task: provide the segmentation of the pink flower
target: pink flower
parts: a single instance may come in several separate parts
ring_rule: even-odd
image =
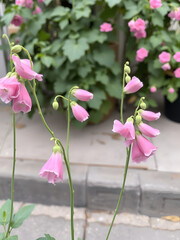
[[[31,111],[32,106],[32,102],[28,92],[25,86],[23,85],[25,84],[20,84],[20,90],[19,94],[17,98],[13,99],[13,105],[12,107],[14,112],[17,113],[22,111],[22,112],[26,113]]]
[[[142,122],[138,125],[138,127],[142,134],[148,137],[155,137],[160,134],[160,131],[159,130],[152,127]]]
[[[20,92],[20,84],[15,76],[13,76],[8,78],[6,77],[5,77],[1,79],[0,80],[0,96],[1,100],[5,103],[9,103],[12,99],[17,98]]]
[[[113,30],[112,27],[113,26],[109,23],[105,23],[107,22],[103,23],[104,24],[100,25],[100,31],[103,32],[109,32]]]
[[[25,0],[16,0],[15,3],[15,5],[23,5]]]
[[[134,140],[135,138],[135,129],[132,121],[125,121],[127,122],[123,125],[120,121],[116,120],[114,122],[112,131],[115,132],[119,133],[120,135],[124,137],[128,140]]]
[[[88,119],[89,115],[87,111],[81,106],[75,102],[71,102],[71,106],[74,117],[79,121],[82,122]]]
[[[45,1],[43,0],[38,0],[38,3],[43,3]]]
[[[20,15],[16,14],[14,15],[16,16],[14,16],[12,21],[10,22],[16,26],[20,26],[23,22],[23,19]]]
[[[143,87],[143,84],[137,77],[133,76],[132,78],[127,84],[124,89],[124,92],[127,93],[133,93],[138,91],[139,89]]]
[[[139,17],[136,21],[132,20],[128,22],[128,26],[129,26],[131,32],[134,32],[134,36],[138,39],[147,37],[146,36],[146,31],[145,33],[146,24],[144,20],[140,18]]]
[[[146,24],[144,20],[140,18],[138,18],[135,22],[135,27],[136,31],[140,32],[138,31],[144,31],[146,27]]]
[[[172,19],[176,18],[175,17],[175,13],[176,12],[173,11],[169,12],[168,17]]]
[[[178,7],[176,11],[174,13],[175,19],[178,21],[180,21],[180,7]]]
[[[157,91],[157,88],[154,86],[153,85],[150,89],[150,92],[153,93]]]
[[[142,110],[141,112],[140,110],[140,114],[144,120],[151,121],[153,121],[159,119],[161,114],[160,112],[156,113],[152,112],[153,111],[148,111]]]
[[[132,20],[128,22],[128,25],[130,29],[130,32],[136,32],[135,22],[136,21]]]
[[[139,147],[139,148],[143,154],[147,157],[149,157],[154,154],[154,153],[157,149],[157,147],[156,147],[148,140],[140,134],[138,134],[137,137],[137,143]]]
[[[166,63],[160,67],[165,71],[172,69],[171,68],[170,64],[169,63]]]
[[[136,51],[136,61],[142,62],[148,55],[148,51],[144,48],[140,48],[140,49]]]
[[[159,56],[159,61],[162,63],[166,63],[170,61],[170,57],[171,57],[170,53],[163,51]]]
[[[24,5],[24,6],[28,8],[32,8],[34,3],[33,4],[33,0],[25,0]]]
[[[42,9],[38,6],[37,5],[35,11],[33,11],[33,14],[38,14],[42,13]]]
[[[136,139],[133,143],[132,152],[132,161],[138,163],[142,161],[146,161],[144,160],[148,159],[148,157],[144,155],[142,151],[140,149],[138,145]]]
[[[176,61],[176,62],[180,62],[180,52],[176,52],[173,57]]]
[[[40,176],[44,178],[47,178],[49,183],[51,183],[55,185],[56,182],[63,181],[63,165],[61,155],[59,151],[58,150],[55,154],[54,151],[49,159],[41,169],[40,172]]]
[[[176,78],[180,78],[180,67],[178,68],[174,71],[174,74]]]
[[[173,93],[175,92],[174,88],[170,87],[172,88],[169,88],[168,92],[172,94]]]
[[[76,97],[78,99],[82,101],[90,101],[88,100],[93,99],[93,94],[92,93],[82,89],[75,89],[72,93],[72,95]]]
[[[134,34],[134,35],[137,39],[146,38],[146,32],[144,31],[139,31]]]
[[[162,6],[161,0],[150,0],[150,4],[152,9],[158,8]]]
[[[39,74],[33,71],[31,67],[30,61],[27,59],[20,59],[15,55],[13,55],[12,57],[12,61],[13,60],[15,65],[16,71],[22,78],[30,80],[34,79],[34,78],[40,81],[42,81],[42,76],[44,75],[40,74]]]

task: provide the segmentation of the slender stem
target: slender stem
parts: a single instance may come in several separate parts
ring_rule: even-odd
[[[65,97],[61,95],[57,95],[54,100],[57,101],[57,98],[61,97],[62,98],[68,101],[68,98]]]
[[[11,70],[13,70],[12,54],[11,45],[11,44],[7,35],[5,34],[3,34],[3,38],[6,38],[7,39],[10,50],[10,60]]]
[[[69,182],[70,191],[71,199],[71,239],[74,240],[74,191],[72,181],[70,167],[69,163],[66,157],[64,148],[61,142],[59,142],[63,151],[64,158],[68,174]]]
[[[67,130],[67,146],[66,144],[67,148],[67,160],[69,164],[69,141],[70,127],[70,99],[71,91],[70,89],[68,96],[68,110],[67,108],[68,115]]]
[[[124,93],[125,79],[125,72],[124,70],[123,77],[123,86],[121,100],[121,109],[120,107],[121,121],[123,125],[124,123],[123,115],[123,111],[124,97]]]
[[[16,137],[15,122],[15,114],[13,111],[13,168],[12,172],[11,185],[11,205],[10,218],[7,231],[6,233],[6,237],[8,237],[10,232],[9,232],[11,224],[13,213],[13,208],[14,192],[14,181],[15,171],[16,155]]]
[[[75,0],[72,0],[72,7],[74,10],[75,4]]]
[[[123,194],[125,186],[125,185],[127,174],[129,162],[131,149],[131,145],[128,150],[126,162],[124,173],[123,185],[122,186],[119,197],[117,205],[115,211],[110,227],[107,235],[106,240],[110,239],[109,238],[110,233],[116,217],[120,204]]]
[[[143,99],[145,99],[145,97],[141,97],[138,104],[137,108],[135,109],[134,118],[136,117],[136,114],[138,110]]]

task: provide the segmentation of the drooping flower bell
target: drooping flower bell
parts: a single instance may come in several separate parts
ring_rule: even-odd
[[[61,154],[61,148],[57,145],[56,144],[53,148],[53,152],[50,158],[49,159],[41,169],[40,172],[40,176],[43,178],[47,178],[48,182],[54,184],[54,186],[56,182],[63,181],[63,166]]]
[[[148,157],[144,155],[142,151],[140,149],[136,140],[133,142],[132,153],[132,161],[138,163],[139,163],[148,159]]]
[[[21,112],[22,111],[23,113],[27,113],[31,111],[32,106],[32,102],[28,92],[25,86],[21,82],[20,87],[20,89],[19,94],[17,98],[13,99],[13,104],[12,108],[15,113]]]
[[[154,153],[157,149],[157,147],[156,147],[148,140],[139,133],[137,134],[136,135],[137,143],[139,147],[139,148],[143,154],[147,157],[149,157],[154,154]]]
[[[42,81],[42,76],[44,75],[40,74],[39,74],[32,70],[30,61],[27,59],[21,59],[15,55],[12,55],[12,59],[15,65],[16,73],[17,71],[18,75],[25,79],[31,80],[35,78],[36,79],[39,81]]]
[[[156,113],[152,112],[153,111],[140,110],[139,112],[143,119],[148,121],[152,121],[156,120],[160,118],[161,114],[160,112]]]
[[[1,79],[0,80],[0,97],[1,99],[4,103],[8,103],[13,99],[17,98],[20,93],[20,82],[18,82],[17,78],[14,76],[10,77],[5,77]]]
[[[124,89],[124,92],[128,94],[130,93],[134,93],[136,92],[143,87],[143,83],[136,77],[134,76],[127,84]]]
[[[146,124],[142,122],[138,125],[138,127],[139,129],[142,134],[148,137],[155,137],[159,135],[160,133],[160,131],[159,130],[152,127],[147,124]]]
[[[81,106],[75,102],[74,101],[70,103],[72,110],[74,116],[78,121],[83,122],[88,119],[89,115],[87,111]]]
[[[93,99],[93,94],[91,92],[81,89],[75,89],[72,91],[72,95],[74,96],[78,99],[82,101],[88,101],[92,99]]]

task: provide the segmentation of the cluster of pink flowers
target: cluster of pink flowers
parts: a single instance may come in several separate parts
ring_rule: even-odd
[[[111,32],[113,29],[111,24],[110,23],[106,23],[106,22],[100,25],[100,31],[103,32]]]
[[[159,60],[161,64],[162,63],[163,64],[161,68],[165,71],[170,70],[171,68],[170,64],[169,63],[171,58],[171,54],[167,52],[163,51],[159,56]],[[180,52],[176,52],[173,56],[173,58],[177,61],[175,62],[180,62]],[[180,78],[180,67],[178,68],[174,71],[174,74],[176,78]]]
[[[148,121],[152,121],[156,120],[160,117],[160,113],[155,113],[150,111],[146,111],[144,110],[145,106],[145,102],[141,102],[140,107],[141,105],[143,109],[139,109],[135,114],[137,115],[136,116],[132,116],[128,118],[124,124],[118,120],[115,120],[113,126],[113,130],[111,131],[118,133],[126,139],[125,143],[126,147],[128,147],[132,144],[133,144],[132,151],[132,161],[138,163],[147,159],[151,156],[153,155],[157,148],[147,139],[143,136],[151,137],[155,137],[160,134],[159,130],[152,127],[142,122],[142,118]],[[143,84],[138,78],[134,77],[127,84],[124,89],[125,94],[126,93],[132,93],[138,91],[143,85]]]
[[[14,63],[16,71],[16,73],[10,73],[5,77],[0,79],[0,96],[1,100],[5,103],[9,103],[10,101],[14,102],[12,104],[12,108],[15,113],[22,112],[26,113],[30,111],[31,111],[32,106],[32,102],[28,92],[25,86],[23,78],[24,79],[31,80],[35,78],[40,81],[42,81],[42,75],[37,73],[32,70],[30,62],[28,59],[19,59],[19,57],[13,54],[12,59]]]
[[[180,7],[179,7],[176,9],[171,11],[168,15],[171,19],[176,19],[174,20],[180,21]]]
[[[136,51],[136,61],[141,62],[148,56],[148,51],[144,48],[140,48],[140,49]]]
[[[161,0],[150,0],[149,2],[152,9],[154,9],[158,8],[162,6]]]
[[[142,38],[146,38],[146,33],[145,28],[146,30],[146,24],[144,20],[140,18],[139,18],[135,21],[133,20],[129,21],[128,25],[130,29],[131,32],[134,32],[134,36],[138,39]]]
[[[89,116],[88,112],[81,106],[75,102],[73,102],[75,101],[71,102],[71,106],[74,117],[79,121],[82,122],[87,120]],[[75,89],[74,91],[73,89],[72,95],[78,99],[78,100],[83,101],[88,101],[92,99],[93,99],[93,94],[85,90],[81,89]]]

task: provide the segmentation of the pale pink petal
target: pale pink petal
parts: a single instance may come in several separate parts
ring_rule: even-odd
[[[89,115],[88,113],[83,107],[76,103],[72,103],[74,104],[71,104],[72,111],[74,116],[78,121],[83,122],[88,119]]]
[[[152,127],[147,124],[143,123],[140,123],[138,126],[138,127],[142,134],[148,137],[155,137],[160,134],[160,131],[159,130]]]
[[[151,111],[146,111],[144,110],[141,112],[140,113],[143,119],[148,121],[152,121],[156,120],[160,118],[161,114],[160,112],[156,113],[155,113]]]
[[[121,129],[122,131],[123,125],[119,120],[114,120],[113,128],[112,131],[118,133],[120,133]]]
[[[148,140],[140,134],[138,135],[137,136],[137,141],[139,148],[143,154],[147,157],[148,157],[154,154],[154,153],[157,149],[157,147],[156,147]]]
[[[124,89],[124,92],[127,93],[132,93],[136,92],[141,88],[143,87],[143,83],[136,77],[134,77],[136,76],[132,77],[131,81],[128,82]]]
[[[148,159],[148,157],[144,155],[142,151],[140,149],[137,143],[137,141],[135,141],[133,142],[132,153],[132,161],[138,163],[142,162],[140,161],[146,161],[144,160]]]
[[[82,89],[76,89],[75,91],[74,89],[73,96],[74,96],[78,99],[82,101],[88,101],[92,99],[93,99],[93,94],[92,93]]]

